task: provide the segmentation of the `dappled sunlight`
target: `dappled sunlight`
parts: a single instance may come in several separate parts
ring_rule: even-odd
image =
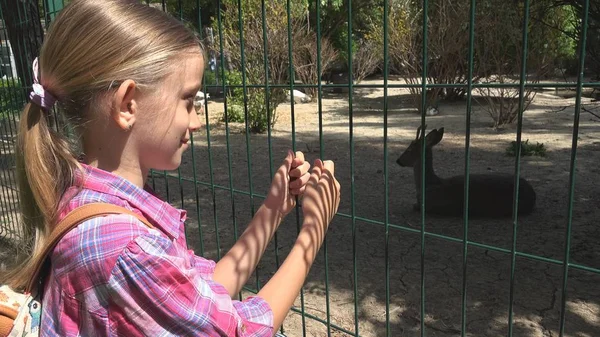
[[[567,308],[573,315],[577,315],[581,320],[585,322],[591,326],[600,327],[600,304],[587,301],[578,300],[576,301],[566,301]]]

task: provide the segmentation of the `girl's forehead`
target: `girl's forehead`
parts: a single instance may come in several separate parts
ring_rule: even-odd
[[[204,62],[201,55],[188,54],[184,54],[184,56],[174,64],[165,84],[171,86],[175,85],[180,86],[185,90],[196,87],[196,91],[202,79],[204,66]]]

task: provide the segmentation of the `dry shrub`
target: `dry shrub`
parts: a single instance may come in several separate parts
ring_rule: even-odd
[[[356,49],[353,55],[352,65],[353,77],[355,84],[362,82],[365,78],[371,74],[381,66],[383,62],[383,50],[382,45],[376,40],[366,38],[359,41],[355,47]]]
[[[221,27],[223,38],[223,45],[219,46],[219,40],[210,47],[218,55],[221,51],[230,58],[231,67],[245,74],[246,84],[266,86],[268,77],[268,84],[288,84],[290,79],[289,66],[290,68],[287,12],[285,0],[265,0],[265,19],[266,31],[263,27],[261,1],[255,0],[243,1],[241,10],[244,21],[240,30],[238,18],[238,6],[237,1],[227,0],[222,11]],[[267,91],[259,88],[248,88],[246,98],[238,91],[234,91],[235,95],[243,97],[228,97],[233,103],[238,105],[237,109],[248,108],[249,122],[253,132],[264,132],[267,128],[268,123],[273,125],[277,118],[277,106],[285,100],[286,90],[282,88],[270,88],[267,102]],[[316,37],[307,27],[304,14],[306,9],[302,4],[292,4],[292,15],[290,26],[293,44],[299,41],[306,43],[313,40],[316,51]],[[219,29],[219,21],[215,20],[215,32]],[[270,118],[267,118],[267,105],[269,108]],[[306,60],[306,57],[298,57],[297,60]],[[313,71],[316,75],[316,62]],[[243,33],[243,39],[240,38]]]
[[[330,42],[327,38],[321,38],[321,49],[320,53],[321,63],[321,71],[319,74],[317,64],[318,59],[317,50],[317,38],[315,33],[305,27],[304,29],[295,31],[293,38],[293,62],[295,73],[300,81],[305,84],[318,84],[322,76],[330,69],[338,55]],[[318,88],[305,88],[304,92],[313,98],[317,96]]]
[[[491,6],[485,6],[477,14],[476,32],[478,39],[475,51],[477,58],[480,83],[486,85],[507,84],[518,85],[521,69],[523,52],[522,43],[522,10],[517,7],[502,6],[502,0],[486,0]],[[519,87],[479,87],[475,90],[481,97],[476,99],[483,103],[484,109],[489,113],[493,120],[493,127],[498,128],[515,122],[519,112]],[[552,57],[547,56],[548,51],[544,50],[543,31],[534,30],[529,26],[529,40],[527,72],[525,80],[529,83],[538,83],[553,61]],[[522,110],[526,110],[535,96],[535,89],[526,87],[523,93],[524,104]]]
[[[426,80],[428,84],[466,84],[468,80],[468,21],[464,21],[468,16],[469,4],[460,1],[439,0],[431,1],[428,16],[428,59]],[[405,1],[396,1],[391,5],[389,21],[390,25],[389,46],[392,71],[399,74],[408,84],[421,85],[424,69],[422,59],[423,41],[422,26],[423,28],[421,4],[415,5]],[[438,101],[443,98],[451,100],[462,99],[466,93],[465,88],[430,88],[426,94],[426,106],[437,106]],[[421,111],[422,104],[420,88],[409,88],[413,101],[414,107]]]

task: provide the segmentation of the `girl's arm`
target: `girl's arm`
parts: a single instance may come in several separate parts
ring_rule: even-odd
[[[329,161],[324,163],[317,161],[314,168],[303,199],[303,211],[305,220],[301,231],[292,250],[282,265],[268,283],[259,291],[258,296],[264,299],[269,304],[274,316],[273,326],[275,331],[280,327],[302,287],[310,269],[322,244],[330,222],[337,211],[340,200],[340,186],[334,176],[333,162]]]
[[[278,211],[270,209],[263,204],[256,213],[254,217],[242,235],[228,252],[216,265],[212,279],[225,287],[232,298],[238,294],[256,267],[273,235],[277,229],[282,219],[282,217]]]
[[[295,196],[302,194],[310,176],[308,172],[310,165],[305,161],[302,152],[297,152],[295,156],[290,152],[284,162],[275,174],[265,203],[260,207],[244,232],[227,254],[216,264],[213,279],[224,286],[232,298],[240,291],[256,267],[283,218],[295,207]],[[293,181],[289,182],[291,178],[298,178]]]

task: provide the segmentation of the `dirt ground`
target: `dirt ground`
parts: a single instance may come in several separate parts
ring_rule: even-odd
[[[386,336],[386,264],[389,269],[390,327],[392,336],[419,336],[421,323],[421,271],[424,275],[425,311],[424,323],[426,336],[460,336],[463,275],[466,275],[466,327],[468,336],[501,336],[507,334],[511,277],[512,230],[516,227],[516,251],[558,261],[554,263],[517,256],[514,265],[514,336],[558,336],[563,283],[563,265],[568,214],[569,174],[574,114],[574,99],[569,91],[541,90],[523,117],[523,140],[543,143],[547,150],[546,157],[522,157],[521,176],[532,182],[537,194],[537,206],[533,214],[519,218],[515,227],[511,219],[468,221],[468,240],[478,245],[469,245],[464,271],[462,238],[465,223],[462,219],[426,216],[424,226],[426,233],[422,242],[420,213],[411,210],[416,196],[412,170],[398,166],[395,161],[414,137],[421,117],[411,109],[406,89],[389,89],[387,162],[384,158],[383,89],[357,89],[353,99],[352,129],[347,95],[325,94],[322,101],[323,149],[319,148],[319,116],[317,103],[294,104],[294,130],[292,130],[290,103],[278,107],[279,118],[269,139],[268,135],[246,135],[242,125],[231,125],[228,140],[223,123],[218,122],[224,108],[221,101],[209,99],[210,157],[206,128],[196,134],[193,150],[186,153],[180,171],[182,179],[156,176],[153,184],[175,205],[189,211],[188,238],[196,252],[215,259],[224,254],[248,223],[252,210],[258,208],[270,182],[270,168],[275,170],[284,158],[286,150],[294,145],[312,162],[322,150],[325,158],[336,162],[336,175],[342,186],[340,213],[334,220],[328,233],[326,249],[322,250],[295,305],[297,309],[327,322],[353,333],[357,327],[360,336]],[[600,155],[600,118],[582,110],[580,118],[571,236],[570,263],[600,269],[600,232],[597,222],[600,217],[600,190],[598,186]],[[516,136],[516,126],[497,131],[490,127],[492,120],[482,105],[475,103],[471,117],[471,173],[514,173],[515,158],[505,155],[505,149]],[[565,336],[590,337],[600,335],[600,275],[570,267],[568,272]],[[445,127],[444,139],[433,149],[434,167],[441,178],[464,173],[464,154],[466,102],[441,103],[439,115],[427,117],[428,129]],[[275,241],[270,245],[248,287],[254,289],[268,281],[293,244],[300,220],[294,211],[280,227]],[[327,336],[327,325],[292,311],[283,325],[287,336]],[[387,163],[389,198],[388,208],[389,236],[385,231],[386,209],[384,167]],[[583,97],[584,108],[600,116],[600,104]],[[332,327],[331,336],[350,335]],[[367,80],[368,85],[382,82],[377,80]],[[503,252],[481,246],[499,247]],[[195,189],[194,179],[200,182]]]

